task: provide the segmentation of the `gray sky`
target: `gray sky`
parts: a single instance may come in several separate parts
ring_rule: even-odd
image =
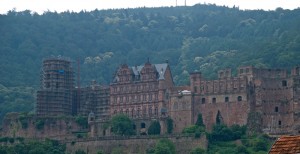
[[[89,10],[99,9],[124,8],[149,7],[172,6],[176,6],[176,0],[0,0],[0,14],[4,14],[8,11],[14,8],[18,11],[22,11],[27,9],[38,13],[42,13],[48,10],[53,11],[62,12],[67,10],[77,12],[82,10],[91,11]],[[223,5],[231,7],[235,5],[241,9],[249,9],[251,10],[256,9],[273,10],[279,7],[286,9],[294,9],[300,7],[300,0],[186,0],[186,5],[191,6],[198,3],[205,4],[203,3],[210,4]],[[185,5],[185,0],[177,0],[177,5],[181,6]]]

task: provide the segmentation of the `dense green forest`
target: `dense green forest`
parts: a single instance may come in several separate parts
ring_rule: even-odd
[[[151,8],[96,10],[90,12],[82,11],[78,13],[68,11],[63,13],[51,12],[45,12],[41,15],[30,11],[17,12],[13,10],[4,15],[0,15],[0,75],[1,91],[7,91],[0,96],[1,116],[8,111],[7,106],[12,109],[13,103],[18,104],[17,98],[23,99],[23,102],[29,102],[30,109],[24,108],[24,111],[32,111],[34,98],[29,95],[28,89],[32,88],[36,90],[39,86],[39,76],[43,58],[54,56],[70,57],[74,62],[74,67],[76,71],[78,59],[80,62],[81,85],[87,85],[92,78],[102,84],[109,84],[116,69],[120,64],[125,63],[132,65],[142,65],[149,56],[151,63],[164,63],[168,58],[173,74],[174,81],[177,85],[188,84],[188,73],[196,70],[202,72],[206,78],[215,78],[217,70],[224,68],[234,68],[243,65],[253,65],[257,67],[269,67],[290,68],[294,65],[299,64],[300,54],[300,9],[286,10],[279,8],[274,11],[252,10],[239,10],[239,8],[231,8],[212,5],[197,5],[191,6]],[[21,93],[25,95],[15,95],[15,99],[8,99],[10,92]],[[17,104],[15,110],[20,111]]]

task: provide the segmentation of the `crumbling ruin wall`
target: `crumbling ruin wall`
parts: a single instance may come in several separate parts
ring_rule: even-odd
[[[11,113],[6,115],[5,119],[3,121],[2,126],[1,136],[14,137],[34,138],[38,139],[43,138],[48,138],[60,140],[71,138],[76,138],[76,135],[72,134],[72,132],[76,132],[83,131],[84,129],[76,123],[74,118],[70,117],[42,117],[44,118],[33,116],[23,116],[18,113]]]

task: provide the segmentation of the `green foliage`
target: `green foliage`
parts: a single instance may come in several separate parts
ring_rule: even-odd
[[[82,129],[88,128],[88,118],[85,116],[78,115],[80,116],[76,116],[75,120],[78,125],[82,128],[84,128]]]
[[[103,150],[99,150],[98,152],[97,150],[97,154],[104,154],[104,151]]]
[[[115,134],[120,135],[133,135],[135,133],[132,126],[133,124],[132,120],[130,119],[129,118],[127,115],[123,114],[119,114],[114,116],[113,116],[110,122],[112,132]]]
[[[208,135],[208,139],[210,142],[221,141],[230,141],[234,140],[239,139],[243,136],[241,135],[245,135],[246,131],[246,126],[232,125],[230,128],[225,125],[216,125],[213,127],[213,131],[209,134]]]
[[[235,153],[240,154],[249,154],[249,152],[245,146],[241,145],[240,145],[238,146],[237,147],[237,151],[236,149],[237,152]]]
[[[25,142],[15,143],[10,146],[6,146],[0,145],[0,153],[11,153],[28,154],[39,154],[43,153],[52,154],[64,154],[66,149],[66,146],[57,142],[58,141],[52,140],[47,140],[47,139],[44,141],[33,141]]]
[[[167,121],[167,133],[170,134],[173,132],[173,120],[169,117],[168,116],[166,123]]]
[[[161,127],[159,121],[155,120],[156,121],[152,121],[148,129],[148,135],[159,135],[161,130]]]
[[[195,133],[198,132],[196,131],[203,132],[205,131],[205,128],[204,127],[200,127],[197,125],[192,125],[185,127],[182,132],[183,133],[188,133],[186,134]]]
[[[200,112],[197,116],[197,120],[195,125],[202,127],[206,127],[205,126],[203,122],[202,114]]]
[[[213,5],[197,5],[184,7],[121,9],[85,11],[77,13],[67,11],[62,13],[53,12],[49,11],[39,15],[28,10],[20,12],[13,10],[4,15],[0,15],[0,35],[0,69],[0,122],[7,112],[33,111],[35,102],[35,91],[40,83],[39,76],[42,59],[51,55],[61,55],[69,57],[73,60],[80,56],[81,72],[81,82],[84,86],[93,78],[100,83],[109,84],[112,75],[120,63],[127,62],[131,66],[143,64],[148,56],[153,63],[162,63],[165,59],[169,59],[175,83],[181,85],[189,83],[188,72],[201,71],[204,77],[210,79],[217,77],[217,70],[225,68],[234,68],[243,65],[252,65],[256,67],[269,67],[290,68],[294,65],[299,64],[300,52],[300,31],[299,27],[300,15],[299,9],[287,10],[263,11],[259,10],[247,11]]]
[[[35,128],[38,130],[42,130],[44,127],[45,123],[43,119],[38,119],[35,123]]]
[[[193,149],[190,154],[204,154],[207,152],[205,150],[199,147],[196,147],[198,148]]]
[[[171,141],[168,139],[160,139],[156,144],[154,149],[154,153],[157,154],[175,154],[175,146],[172,141]]]
[[[274,141],[272,139],[265,135],[253,136],[248,136],[244,135],[240,140],[242,144],[241,146],[240,142],[232,141],[220,141],[210,142],[208,146],[208,152],[209,154],[222,153],[244,154],[260,154],[267,153],[267,149],[270,149],[271,146]]]
[[[35,102],[34,94],[35,96],[35,91],[33,88],[29,87],[6,87],[2,85],[1,84],[1,79],[0,82],[0,124],[1,124],[4,117],[7,113],[12,112],[28,112],[33,111],[33,107]],[[24,119],[22,119],[21,124],[22,124],[22,128],[27,128],[28,124],[26,120]],[[25,114],[23,115],[28,115],[26,114]]]

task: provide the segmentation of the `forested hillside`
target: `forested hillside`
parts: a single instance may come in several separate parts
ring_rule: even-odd
[[[80,59],[81,75],[81,84],[86,86],[92,78],[103,84],[109,84],[112,76],[119,64],[124,63],[131,65],[142,65],[149,56],[151,63],[161,63],[168,59],[172,70],[175,83],[179,85],[188,83],[188,73],[195,70],[201,71],[208,78],[215,78],[217,70],[229,67],[234,69],[242,65],[253,65],[259,67],[269,67],[290,68],[294,65],[300,64],[300,9],[292,10],[284,10],[279,8],[275,11],[245,11],[234,8],[221,7],[213,5],[197,5],[184,7],[149,8],[128,9],[83,11],[78,13],[70,12],[59,13],[53,12],[46,12],[41,15],[28,11],[19,12],[11,11],[6,15],[0,15],[0,84],[6,87],[30,87],[39,88],[39,77],[42,61],[45,57],[61,55],[73,59],[75,69],[77,59]],[[3,96],[0,103],[8,102]]]

